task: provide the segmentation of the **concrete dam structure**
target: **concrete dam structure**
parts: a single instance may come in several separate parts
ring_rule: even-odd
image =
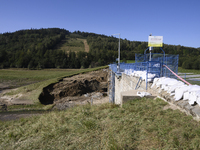
[[[120,63],[120,67],[116,64],[110,64],[109,67],[110,72],[109,75],[109,87],[108,91],[109,95],[109,102],[120,105],[122,106],[125,101],[137,99],[143,97],[149,97],[153,98],[157,97],[163,99],[171,105],[175,106],[182,111],[189,115],[193,116],[194,119],[200,121],[200,86],[196,85],[192,85],[178,76],[178,62],[179,56],[175,55],[165,54],[161,47],[162,53],[156,53],[146,54],[146,50],[144,54],[135,54],[135,63],[127,64],[129,63]]]

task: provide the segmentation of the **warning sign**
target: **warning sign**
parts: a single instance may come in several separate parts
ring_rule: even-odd
[[[163,36],[149,36],[148,43],[148,47],[162,47],[163,45]]]

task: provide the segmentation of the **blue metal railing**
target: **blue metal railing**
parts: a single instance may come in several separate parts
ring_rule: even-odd
[[[118,74],[119,77],[123,71],[124,72],[127,69],[132,69],[132,71],[145,71],[147,72],[146,82],[148,82],[148,74],[157,74],[154,76],[159,77],[167,77],[176,78],[169,70],[164,67],[163,66],[163,65],[167,65],[171,70],[177,74],[178,72],[178,63],[179,55],[173,55],[169,54],[165,55],[165,53],[162,48],[160,49],[164,52],[162,53],[156,53],[146,54],[147,49],[144,54],[135,54],[135,63],[120,63],[119,71],[117,73],[117,64],[110,64],[110,71],[111,69],[113,73]],[[151,61],[149,61],[150,56],[151,54]],[[119,73],[120,71],[120,75]]]

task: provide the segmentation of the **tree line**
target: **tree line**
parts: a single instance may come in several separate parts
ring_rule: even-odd
[[[0,34],[0,68],[10,68],[10,67],[35,69],[46,68],[82,68],[95,67],[104,65],[108,65],[110,63],[115,62],[118,55],[118,38],[111,36],[107,36],[99,34],[78,31],[70,32],[68,30],[56,28],[50,28],[46,29],[38,29],[22,30],[11,33],[6,33]],[[200,48],[196,48],[186,47],[178,45],[177,46],[173,45],[164,44],[163,48],[166,54],[179,54],[179,66],[188,69],[200,69],[200,58],[199,56],[200,52]],[[120,42],[121,56],[121,60],[125,61],[128,60],[135,60],[135,53],[144,53],[144,50],[148,48],[147,42],[134,41],[130,41],[126,39],[121,39]],[[87,39],[90,49],[88,53],[83,51],[75,52],[66,52],[56,49],[56,48],[66,37],[71,38],[82,38]],[[155,47],[153,53],[160,53],[160,49]]]

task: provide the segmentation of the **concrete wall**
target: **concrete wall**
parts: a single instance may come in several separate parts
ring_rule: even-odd
[[[134,77],[123,74],[121,75],[123,76],[119,77],[115,76],[115,101],[114,103],[122,106],[123,102],[128,101],[126,100],[131,100],[140,98],[141,97],[137,96],[137,91],[145,91],[151,93],[152,95],[152,97],[158,97],[169,103],[170,105],[175,107],[188,115],[191,115],[195,120],[200,121],[200,107],[198,104],[193,106],[190,105],[187,100],[183,100],[175,101],[174,97],[172,96],[170,96],[170,94],[160,88],[156,88],[156,86],[155,86],[152,88],[150,88],[151,84],[148,85],[148,90],[146,91],[146,85],[145,81],[143,81],[138,85],[140,85],[138,89],[136,91],[135,88],[137,83],[139,79],[138,77]]]
[[[123,73],[121,77],[119,77],[115,76],[115,104],[120,104],[120,105],[122,104],[121,93],[127,91],[135,90],[137,84],[139,80],[139,77],[135,77],[124,74]],[[137,89],[138,90],[144,90],[146,89],[146,85],[145,81],[140,81],[138,85],[139,85]]]

